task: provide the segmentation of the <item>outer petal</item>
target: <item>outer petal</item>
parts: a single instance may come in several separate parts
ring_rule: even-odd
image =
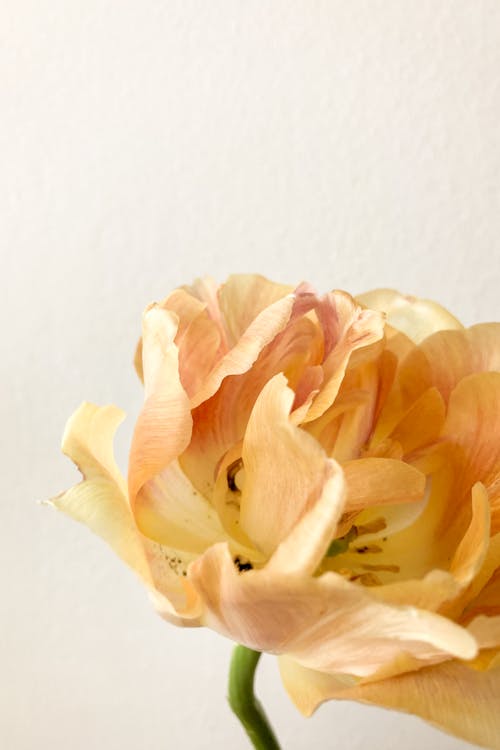
[[[124,418],[124,412],[113,406],[100,407],[84,402],[68,421],[63,437],[62,450],[77,466],[84,477],[83,481],[51,501],[55,507],[88,526],[114,549],[116,553],[146,581],[150,581],[150,574],[126,496],[126,484],[115,462],[113,452],[113,439],[117,428]]]
[[[205,604],[204,624],[253,649],[278,653],[288,653],[310,667],[330,672],[346,672],[360,676],[369,676],[404,652],[425,663],[439,661],[454,655],[472,659],[477,653],[476,641],[467,631],[448,620],[412,607],[388,606],[373,599],[364,587],[347,582],[337,574],[327,573],[317,578],[291,573],[286,566],[271,566],[239,573],[225,545],[216,545],[190,566],[189,576]]]
[[[408,295],[404,295],[392,289],[377,289],[358,296],[357,300],[367,307],[385,313],[389,324],[405,334],[417,343],[421,341],[431,334],[444,329],[459,329],[463,328],[460,322],[442,306],[432,301],[421,299]]]
[[[480,481],[485,485],[489,493],[492,517],[492,534],[500,532],[500,373],[492,372],[470,376],[464,379],[456,388],[451,395],[446,423],[443,429],[443,435],[458,449],[457,464],[459,468],[455,480],[457,495],[461,488],[465,493],[475,482]],[[444,523],[450,520],[449,516],[455,510],[450,510],[450,514],[444,519]]]
[[[487,323],[473,326],[467,330],[441,331],[431,336],[407,356],[401,366],[399,377],[400,386],[405,402],[411,404],[429,387],[436,386],[447,402],[452,391],[461,380],[471,374],[492,371],[500,371],[500,323]]]
[[[142,487],[181,453],[188,444],[191,436],[192,422],[189,400],[180,382],[178,360],[178,349],[174,342],[178,322],[173,313],[167,311],[154,304],[145,313],[143,321],[143,357],[145,384],[145,402],[135,428],[129,460],[129,492],[131,504],[135,506],[136,498]]]
[[[113,438],[117,427],[124,417],[123,412],[113,406],[101,407],[86,403],[79,408],[68,422],[63,439],[62,451],[74,461],[84,476],[84,480],[52,501],[55,507],[86,525],[95,533],[102,537],[114,550],[141,578],[155,596],[156,603],[161,612],[173,619],[182,612],[181,617],[189,619],[196,617],[199,611],[196,596],[177,575],[166,559],[166,551],[144,539],[137,530],[126,496],[126,484],[115,463],[113,455]],[[161,572],[156,561],[162,559]]]
[[[294,703],[304,715],[310,715],[320,703],[330,699],[353,700],[415,714],[445,731],[486,748],[500,748],[500,713],[498,709],[498,696],[500,692],[500,664],[488,671],[476,671],[455,660],[377,682],[366,684],[354,684],[341,675],[333,676],[307,669],[291,659],[281,657],[280,670],[285,687]]]

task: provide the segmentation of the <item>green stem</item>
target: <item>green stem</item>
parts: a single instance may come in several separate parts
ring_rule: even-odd
[[[238,718],[243,726],[254,747],[258,750],[280,750],[280,747],[262,706],[254,694],[254,674],[261,654],[241,645],[237,645],[234,649],[230,665],[229,682],[229,693],[228,698],[231,708]]]

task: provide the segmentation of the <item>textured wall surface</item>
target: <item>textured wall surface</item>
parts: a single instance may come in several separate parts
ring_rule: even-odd
[[[0,536],[0,745],[9,750],[122,750],[246,748],[245,740],[225,705],[226,664],[232,645],[209,632],[174,629],[155,616],[140,585],[107,548],[84,528],[35,503],[73,484],[78,473],[58,452],[65,419],[83,399],[120,405],[130,415],[118,436],[118,458],[122,468],[143,394],[130,365],[144,305],[206,272],[221,280],[230,272],[255,270],[282,281],[311,280],[321,290],[338,286],[357,292],[380,285],[439,299],[467,323],[499,318],[500,258],[500,4],[495,0],[275,0],[267,3],[250,0],[3,0],[0,9],[0,208],[2,345],[1,368],[2,486]],[[310,748],[457,749],[471,747],[411,718],[352,704],[327,704],[308,722],[299,716],[285,695],[272,657],[264,659],[258,688],[287,750]]]

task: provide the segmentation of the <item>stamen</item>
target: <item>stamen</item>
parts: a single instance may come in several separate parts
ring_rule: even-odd
[[[376,586],[382,583],[378,577],[372,573],[366,573],[356,577],[362,585],[367,586]]]
[[[387,527],[387,524],[384,518],[380,517],[363,525],[358,525],[357,527],[359,536],[366,534],[377,533],[375,532],[381,531]]]
[[[361,547],[355,548],[355,552],[359,554],[375,553],[379,553],[383,551],[381,547],[377,545],[373,545],[369,544]]]
[[[243,467],[243,462],[241,458],[239,458],[231,463],[227,468],[226,472],[227,474],[227,482],[229,490],[233,492],[240,492],[240,488],[237,486],[235,478],[238,473]]]
[[[240,556],[236,556],[234,559],[234,563],[240,573],[243,572],[254,569],[252,563],[248,561],[244,561]]]
[[[373,564],[363,564],[361,567],[366,570],[377,571],[383,571],[387,572],[396,573],[400,572],[400,566],[393,564],[386,564],[388,565],[380,564],[379,565]]]

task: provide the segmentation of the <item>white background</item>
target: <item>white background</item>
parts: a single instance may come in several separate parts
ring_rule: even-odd
[[[0,745],[7,750],[135,750],[247,748],[246,742],[224,701],[229,643],[209,632],[174,629],[155,616],[140,585],[99,539],[72,521],[36,504],[78,480],[77,472],[58,450],[64,422],[83,399],[120,405],[130,414],[118,437],[118,460],[125,471],[128,443],[143,394],[130,365],[145,304],[207,272],[220,280],[235,271],[257,271],[282,282],[313,281],[321,291],[337,286],[355,292],[384,285],[440,300],[467,323],[499,318],[500,150],[500,3],[496,0],[302,0],[227,0],[2,0],[0,11],[1,396],[0,605]],[[353,704],[329,703],[309,721],[300,717],[284,693],[273,658],[265,658],[257,686],[287,750],[381,748],[458,750],[469,746],[411,718]]]

